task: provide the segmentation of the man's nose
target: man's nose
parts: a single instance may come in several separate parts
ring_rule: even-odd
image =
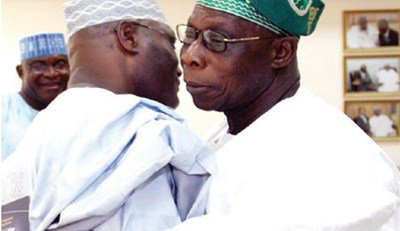
[[[201,43],[200,39],[198,39],[192,43],[185,48],[185,47],[182,48],[181,55],[181,63],[183,68],[196,69],[201,69],[205,68],[206,63],[205,60],[205,56],[204,51],[205,53],[205,48]]]
[[[59,73],[53,66],[49,66],[47,70],[43,73],[44,75],[45,76],[49,78],[53,78],[58,76],[59,74]]]

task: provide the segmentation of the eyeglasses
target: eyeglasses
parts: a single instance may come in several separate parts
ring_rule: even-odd
[[[227,43],[233,43],[240,42],[253,41],[263,39],[269,39],[273,37],[262,37],[256,36],[258,37],[236,38],[229,39],[222,34],[208,29],[203,31],[199,30],[187,25],[180,24],[176,26],[177,35],[180,41],[185,44],[190,44],[194,42],[200,34],[202,34],[203,44],[210,50],[214,52],[221,52],[225,51],[227,47]]]
[[[60,60],[52,64],[49,65],[47,62],[41,61],[36,61],[30,64],[29,65],[29,70],[34,74],[42,74],[50,71],[52,69],[51,68],[61,74],[67,74],[69,71],[69,66],[68,62],[63,60]]]

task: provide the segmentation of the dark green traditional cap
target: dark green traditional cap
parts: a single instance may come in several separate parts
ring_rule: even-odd
[[[298,36],[311,34],[314,30],[321,14],[324,8],[324,3],[320,0],[197,0],[197,4],[217,10],[229,13],[262,26],[278,34],[291,35]]]

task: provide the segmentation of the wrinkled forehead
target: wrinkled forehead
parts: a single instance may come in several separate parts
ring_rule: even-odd
[[[253,23],[235,15],[225,12],[213,9],[197,4],[196,4],[194,9],[190,17],[189,16],[188,24],[193,26],[199,29],[206,29],[213,26],[220,25],[226,27],[230,27],[235,30],[239,31],[243,31],[244,28],[259,27],[257,24]]]

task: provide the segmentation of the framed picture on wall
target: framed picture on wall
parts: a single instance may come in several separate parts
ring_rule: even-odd
[[[399,128],[400,124],[400,100],[383,100],[381,101],[349,101],[345,102],[345,111],[346,115],[350,117],[364,132],[370,136],[375,140],[379,141],[394,140],[400,140]]]
[[[344,11],[343,19],[344,27],[343,36],[344,46],[345,50],[349,52],[353,51],[380,50],[391,50],[396,49],[400,50],[399,38],[400,24],[400,8],[395,10],[379,10],[357,11]]]
[[[400,55],[388,55],[384,56],[361,56],[345,57],[344,60],[344,93],[349,96],[353,95],[354,96],[400,96]]]

